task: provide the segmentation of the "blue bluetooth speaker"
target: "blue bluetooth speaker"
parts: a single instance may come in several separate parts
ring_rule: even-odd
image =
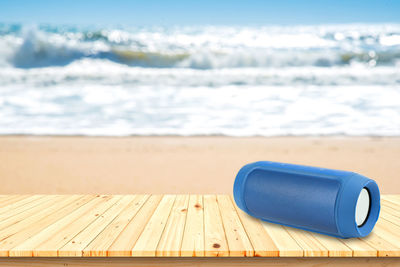
[[[362,237],[367,236],[372,230],[379,217],[380,207],[380,194],[379,189],[375,181],[353,172],[265,161],[248,164],[241,168],[237,175],[234,185],[234,198],[238,207],[250,215],[263,220],[341,238]]]

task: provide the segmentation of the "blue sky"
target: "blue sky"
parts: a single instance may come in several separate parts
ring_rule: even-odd
[[[75,0],[1,0],[0,5],[0,22],[44,23],[93,25],[100,24],[116,24],[141,26],[146,25],[200,25],[204,24],[239,25],[260,25],[281,24],[285,25],[300,24],[325,24],[348,23],[400,23],[400,1],[392,0],[350,0],[346,1],[340,0],[277,0],[273,1],[251,0],[246,1],[226,0],[179,1],[175,0],[145,0],[139,1],[117,0],[83,0],[79,1]]]

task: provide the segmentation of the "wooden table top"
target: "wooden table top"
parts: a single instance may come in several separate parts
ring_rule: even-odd
[[[251,257],[255,256],[270,257],[400,257],[400,195],[383,195],[381,200],[382,208],[379,220],[372,233],[367,238],[340,239],[273,224],[262,222],[247,215],[237,208],[231,195],[0,195],[0,257],[19,257],[24,256],[33,257],[115,257],[119,256],[134,257],[153,256],[162,257]]]

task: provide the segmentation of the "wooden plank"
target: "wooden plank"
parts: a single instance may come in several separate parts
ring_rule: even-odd
[[[241,210],[235,205],[234,205],[238,213],[239,217],[250,240],[254,249],[254,256],[259,257],[279,257],[279,250],[275,243],[269,235],[265,230],[260,220],[250,216]],[[234,202],[233,198],[232,200],[233,204]]]
[[[111,258],[84,258],[80,257],[76,258],[71,257],[67,258],[63,257],[55,258],[43,257],[45,258],[17,258],[0,258],[0,266],[15,267],[52,267],[56,266],[75,267],[144,267],[178,267],[189,266],[198,267],[217,266],[230,267],[247,266],[256,267],[277,266],[281,267],[285,266],[302,267],[349,267],[353,266],[372,267],[396,267],[400,266],[400,258],[354,258],[350,257],[344,258],[331,258],[327,257],[311,258],[313,257],[305,258],[300,257],[294,258],[287,258],[282,257],[274,258],[246,257],[242,258],[235,257],[213,258],[189,258],[167,257],[168,258],[156,257],[152,258],[146,257],[131,258],[127,257]]]
[[[71,211],[76,209],[93,199],[96,196],[82,196],[74,195],[72,196],[62,196],[61,200],[57,201],[52,205],[46,208],[42,211],[32,216],[27,218],[16,224],[0,232],[0,235],[6,236],[0,241],[0,256],[10,256],[9,250],[15,247],[19,244],[25,241],[48,226],[70,213]]]
[[[400,207],[398,207],[398,205],[388,201],[384,200],[382,200],[382,212],[390,214],[397,217],[400,221]]]
[[[58,256],[83,256],[83,249],[88,246],[90,242],[94,239],[111,223],[120,215],[120,213],[128,207],[130,208],[142,198],[144,198],[144,195],[127,195],[122,197],[120,201],[109,209],[96,220],[73,238],[64,246],[58,250]]]
[[[83,219],[87,219],[90,217],[86,216],[93,208],[111,199],[111,196],[100,196],[94,198],[86,204],[81,206],[77,209],[67,214],[60,219],[43,229],[35,235],[31,236],[29,239],[10,250],[10,256],[57,256],[57,250],[60,241],[65,243],[69,241],[68,236],[65,229],[70,226],[77,227],[76,223]],[[45,244],[53,244],[48,248]],[[64,240],[63,235],[66,235]],[[49,249],[48,252],[45,248]]]
[[[204,256],[204,224],[203,201],[203,195],[190,195],[189,201],[188,210],[181,248],[181,256],[188,257],[199,257]]]
[[[11,204],[1,207],[0,208],[0,216],[4,219],[7,215],[11,216],[14,214],[9,212],[15,212],[16,209],[21,208],[21,206],[23,206],[27,204],[32,204],[44,197],[46,196],[42,195],[31,195],[33,196],[29,196]]]
[[[400,238],[399,233],[395,232],[400,228],[393,224],[388,224],[386,220],[382,218],[380,218],[377,223],[372,232],[366,237],[361,239],[362,241],[367,243],[378,251],[378,257],[395,257],[400,256]]]
[[[398,226],[400,226],[400,219],[397,217],[391,214],[386,212],[387,211],[382,210],[382,211],[379,216],[379,220],[383,219],[382,218],[387,220]]]
[[[61,199],[61,196],[53,195],[42,197],[36,201],[32,201],[31,203],[26,204],[6,213],[0,215],[0,230],[2,230],[21,221],[26,218],[36,214],[52,204],[58,199]]]
[[[400,210],[392,209],[394,208],[382,206],[382,208],[381,213],[388,214],[393,216],[397,218],[397,220],[400,220]]]
[[[384,207],[386,205],[394,208],[398,210],[400,209],[400,203],[398,203],[396,198],[392,198],[388,197],[388,198],[385,197],[381,199],[381,203]]]
[[[229,256],[242,257],[250,257],[254,256],[254,250],[248,237],[246,231],[245,231],[231,199],[228,195],[217,195],[217,200],[219,207],[221,215],[227,241],[229,250]]]
[[[400,194],[398,195],[381,195],[381,199],[383,199],[389,201],[398,205],[400,205]]]
[[[164,195],[158,206],[154,212],[134,246],[132,250],[132,256],[156,256],[156,252],[157,246],[159,242],[172,208],[176,197],[175,195]]]
[[[58,256],[58,249],[62,247],[75,236],[89,225],[100,217],[106,211],[117,203],[123,196],[105,196],[99,199],[98,204],[90,207],[85,207],[70,214],[61,220],[42,231],[42,232],[31,238],[25,248],[32,246],[33,248],[33,256],[48,257],[53,257]],[[19,248],[22,248],[22,244]]]
[[[353,251],[341,241],[341,239],[315,233],[311,233],[313,237],[315,237],[324,247],[328,249],[328,256],[331,257],[352,257],[353,255]]]
[[[226,238],[221,216],[218,205],[216,195],[203,195],[204,209],[204,236],[205,245],[204,252],[205,256],[213,256],[218,257],[225,256],[229,256],[229,250]]]
[[[82,255],[86,257],[91,256],[93,257],[98,256],[104,257],[109,256],[131,256],[131,250],[139,235],[144,227],[144,224],[139,224],[142,222],[141,217],[150,217],[148,213],[152,214],[161,199],[160,195],[155,196],[143,195],[144,196],[139,196],[119,214],[115,220],[110,224],[94,239],[88,245],[84,247]],[[138,219],[135,223],[131,223],[134,219]]]
[[[368,236],[358,240],[365,242],[369,245],[374,248],[378,251],[377,256],[380,257],[399,257],[400,255],[400,248],[395,245],[389,242],[380,236],[376,233],[376,229],[374,229]]]
[[[389,231],[393,237],[396,236],[396,237],[400,237],[400,226],[396,225],[394,222],[387,220],[381,217],[375,227],[377,227],[377,229],[382,229],[386,231]],[[398,244],[400,245],[400,241]]]
[[[97,197],[91,198],[90,197],[89,201],[84,201],[83,206],[79,201],[76,210],[74,206],[69,205],[65,206],[65,202],[61,202],[60,205],[61,207],[53,206],[51,211],[57,215],[49,220],[49,216],[46,217],[40,216],[44,223],[44,227],[39,223],[36,222],[30,226],[34,226],[36,231],[39,225],[39,231],[37,231],[33,234],[30,234],[29,238],[25,238],[25,241],[12,248],[9,252],[9,256],[33,256],[33,249],[42,242],[46,238],[56,232],[52,229],[57,229],[60,224],[64,225],[69,223],[79,215],[82,216],[95,204],[104,199],[100,196]],[[65,208],[59,210],[62,206]],[[58,209],[60,212],[57,212]],[[50,216],[53,214],[49,214]]]
[[[14,196],[12,195],[0,195],[0,207],[2,207],[2,202],[6,200],[11,198],[12,197]]]
[[[101,232],[107,224],[107,223],[110,218],[115,218],[116,214],[120,207],[124,207],[124,202],[122,200],[134,198],[131,196],[117,196],[95,207],[83,216],[74,221],[66,227],[60,230],[45,242],[35,249],[34,255],[37,256],[71,256],[72,253],[75,256],[82,256],[82,249],[79,249],[79,246],[82,246],[82,243],[89,242]],[[61,249],[67,247],[67,251]],[[65,251],[66,255],[61,254]]]
[[[192,257],[203,256],[250,256],[279,257],[303,257],[318,257],[322,256],[337,257],[400,257],[400,207],[394,200],[383,195],[381,216],[372,233],[365,238],[339,239],[315,233],[263,222],[244,213],[235,205],[231,196],[224,195],[132,196],[134,195],[109,196],[107,200],[99,196],[26,195],[22,196],[0,196],[0,202],[8,202],[0,209],[0,257],[17,256],[93,256],[97,257],[130,256],[150,256],[171,257],[188,256]],[[218,248],[209,248],[214,244],[222,245]]]
[[[304,255],[303,249],[298,245],[296,241],[292,238],[284,227],[280,225],[266,222],[262,222],[264,228],[271,238],[277,247],[279,251],[279,257],[303,257]]]
[[[137,241],[139,237],[161,200],[163,196],[161,195],[152,195],[147,201],[134,218],[125,228],[119,235],[108,249],[106,252],[106,255],[111,256],[132,256],[132,249]],[[87,247],[84,251],[84,256],[88,255],[103,255],[103,251],[93,251],[89,254],[89,251]]]
[[[175,202],[170,214],[164,230],[161,237],[156,250],[156,256],[171,256],[175,257],[180,256],[180,251],[184,232],[189,200],[189,195],[177,195]]]
[[[304,257],[328,257],[328,249],[323,246],[310,232],[302,230],[289,227],[285,227],[285,228],[288,232],[296,241],[302,248],[304,252]]]
[[[351,238],[347,239],[343,239],[340,241],[350,248],[353,252],[353,257],[377,257],[377,250],[361,240],[357,238]]]
[[[9,202],[16,198],[18,198],[19,199],[14,201],[14,202],[19,200],[23,197],[26,196],[24,197],[28,197],[31,195],[25,195],[14,194],[10,195],[1,195],[4,197],[0,199],[0,207],[4,207],[4,206],[8,205]]]
[[[7,206],[17,202],[26,198],[30,197],[32,195],[14,195],[7,198],[0,202],[0,208],[6,208]]]
[[[30,217],[25,217],[21,220],[19,220],[13,224],[1,230],[0,231],[0,241],[2,241],[15,234],[18,233],[24,229],[29,227],[31,226],[38,221],[48,214],[48,212],[54,212],[54,207],[58,202],[62,205],[67,205],[63,202],[68,198],[66,195],[65,197],[61,197],[57,199],[60,202],[54,201],[56,202],[46,208],[44,208],[39,212]],[[80,196],[75,196],[76,198],[80,198]],[[73,201],[74,199],[70,200]],[[68,205],[68,200],[67,203]]]
[[[391,256],[400,256],[400,227],[399,227],[384,219],[380,219],[373,230],[376,235],[390,243],[394,245],[395,248],[397,248],[397,251],[393,253],[392,251]],[[378,251],[378,255],[380,256],[379,253]]]

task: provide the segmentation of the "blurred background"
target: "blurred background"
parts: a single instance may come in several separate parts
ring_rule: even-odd
[[[85,174],[78,174],[71,160],[85,152],[75,152],[69,159],[61,158],[52,165],[47,161],[33,164],[31,170],[21,163],[44,158],[26,147],[29,139],[15,139],[16,135],[37,136],[188,136],[285,137],[289,136],[338,137],[354,136],[360,138],[391,137],[386,146],[393,152],[380,155],[389,166],[375,163],[395,176],[397,160],[392,158],[399,156],[400,110],[400,1],[316,1],[312,0],[302,1],[203,1],[199,2],[175,1],[31,1],[17,0],[0,2],[0,134],[12,139],[3,138],[0,144],[0,153],[10,161],[0,166],[3,174],[22,183],[44,175],[56,175],[84,180],[101,175],[96,173],[97,165],[116,166],[107,159],[87,162]],[[364,159],[363,149],[371,143],[360,143],[360,155],[349,155],[358,148],[340,154],[329,154],[348,145],[326,145],[335,149],[322,154],[326,161],[320,162],[317,155],[304,162],[306,151],[299,152],[292,158],[279,155],[288,149],[285,140],[272,155],[260,154],[256,159],[279,160],[351,169],[349,161],[359,158],[360,171],[372,173]],[[47,150],[51,159],[62,146],[57,143],[50,149],[42,148],[56,140],[40,139],[40,149]],[[254,158],[249,157],[232,159],[238,168]],[[127,157],[144,154],[135,146],[127,152]],[[233,178],[236,169],[228,169],[224,172],[225,181]],[[222,150],[218,147],[204,152],[210,153],[206,160]],[[220,167],[210,161],[208,176]],[[232,147],[243,143],[245,139],[233,139]],[[102,170],[106,182],[113,170]],[[273,143],[275,139],[261,139],[260,144]],[[95,153],[105,142],[88,149]],[[349,144],[357,143],[359,139],[345,139]],[[375,145],[368,151],[384,151]],[[202,146],[206,147],[215,141],[203,141]],[[181,153],[183,159],[176,159],[176,165],[187,157]],[[373,168],[372,174],[385,176]],[[137,168],[122,173],[136,173]],[[338,157],[347,160],[335,163]],[[171,139],[160,138],[155,143]],[[142,159],[147,162],[153,154]],[[15,150],[19,145],[24,152]],[[170,177],[175,172],[169,168]],[[198,168],[193,164],[193,172]],[[120,145],[124,149],[129,145]]]
[[[0,134],[100,135],[231,135],[235,136],[312,135],[400,135],[400,23],[400,4],[393,1],[323,1],[281,1],[232,1],[186,3],[182,1],[151,1],[147,2],[123,1],[84,1],[80,2],[60,1],[2,1],[0,11],[0,103]]]

